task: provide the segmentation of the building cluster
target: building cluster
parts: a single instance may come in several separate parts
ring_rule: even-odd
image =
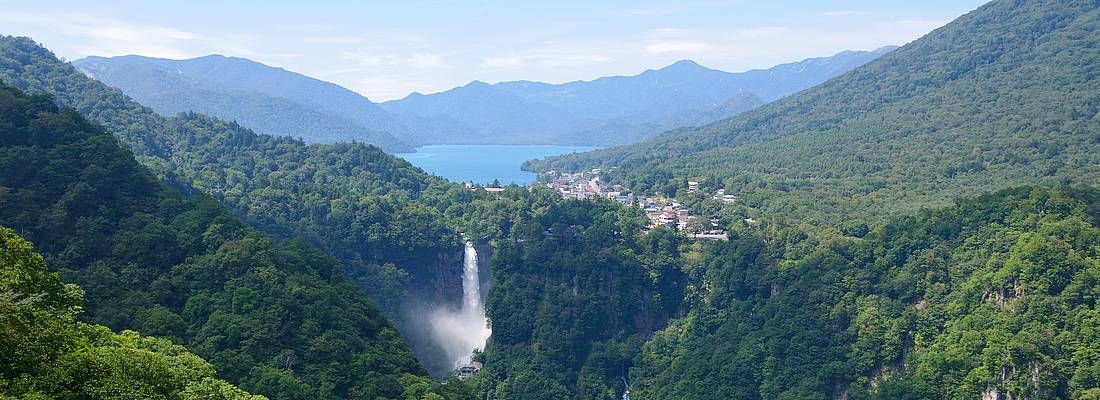
[[[463,380],[470,378],[477,374],[483,367],[482,363],[478,361],[472,361],[468,364],[465,364],[454,370],[454,374],[458,379]]]
[[[627,205],[643,209],[649,219],[649,229],[662,226],[685,232],[693,218],[699,218],[691,214],[690,209],[675,201],[659,197],[651,197],[624,193],[622,185],[607,185],[599,180],[600,169],[575,173],[563,173],[549,172],[550,180],[546,185],[566,199],[588,199],[602,197]],[[689,236],[697,239],[720,240],[728,240],[728,234],[719,228],[718,220],[711,218],[698,223],[708,223],[708,228]],[[726,195],[723,189],[719,191],[715,198],[723,202],[727,197],[736,200],[733,196]],[[689,182],[688,191],[692,193],[699,190],[699,182]]]

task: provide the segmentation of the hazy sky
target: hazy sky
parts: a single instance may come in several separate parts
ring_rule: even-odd
[[[986,2],[977,0],[912,0],[768,1],[708,0],[654,1],[642,0],[468,1],[205,1],[164,1],[128,0],[64,2],[44,0],[0,0],[0,34],[30,36],[69,60],[91,55],[111,56],[131,54],[171,58],[189,58],[213,53],[244,57],[340,84],[378,101],[403,97],[411,92],[434,93],[475,80],[490,82],[526,79],[558,83],[610,75],[632,75],[650,68],[659,68],[681,59],[692,59],[708,67],[735,72],[813,57],[830,55],[845,49],[862,50],[909,42]]]

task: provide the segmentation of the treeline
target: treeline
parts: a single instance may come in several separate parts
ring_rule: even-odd
[[[175,341],[214,364],[222,378],[253,392],[284,399],[346,398],[406,398],[411,391],[465,399],[465,390],[460,383],[443,386],[431,380],[394,329],[360,290],[342,278],[341,264],[303,241],[279,242],[244,225],[208,196],[197,194],[187,197],[159,182],[111,135],[72,110],[59,110],[51,98],[24,96],[15,89],[1,88],[0,97],[0,191],[0,225],[9,226],[33,242],[65,280],[79,285],[87,292],[84,319],[118,330],[129,329]]]
[[[74,398],[96,399],[119,398],[157,398],[187,400],[259,400],[265,397],[252,395],[216,378],[213,366],[168,340],[141,336],[132,331],[113,333],[106,327],[78,322],[76,317],[83,305],[83,291],[75,285],[62,283],[57,274],[49,272],[41,255],[34,252],[30,244],[9,229],[0,227],[0,398],[25,399]]]
[[[723,246],[712,247],[707,267],[690,276],[693,288],[704,288],[688,316],[673,323],[645,344],[631,371],[633,397],[652,399],[762,398],[878,398],[882,399],[975,398],[998,394],[1015,398],[1096,398],[1099,394],[1097,322],[1100,286],[1100,190],[1080,188],[1020,188],[958,202],[957,206],[892,218],[862,238],[839,235],[817,235],[788,228],[775,238],[740,237]]]
[[[1100,276],[1100,189],[1024,187],[964,200],[951,207],[894,216],[873,225],[846,225],[842,230],[818,226],[736,226],[729,242],[690,241],[664,228],[641,234],[644,221],[636,210],[601,201],[540,202],[539,193],[516,190],[501,197],[520,210],[505,238],[497,240],[491,266],[496,281],[486,301],[494,333],[482,357],[487,366],[473,381],[479,398],[582,399],[618,399],[629,386],[632,397],[649,399],[776,398],[821,399],[975,398],[997,393],[1018,398],[1095,398],[1100,375],[1095,373],[1100,346],[1095,334]]]
[[[463,187],[426,174],[405,161],[369,145],[344,143],[312,146],[297,139],[260,135],[236,124],[192,112],[166,118],[129,99],[123,93],[86,76],[28,38],[0,37],[0,81],[29,92],[48,94],[62,106],[71,107],[116,136],[147,169],[185,194],[206,193],[243,221],[279,239],[302,239],[336,258],[342,267],[370,297],[381,300],[382,311],[399,326],[412,325],[402,307],[408,300],[429,296],[442,259],[462,251],[460,231],[471,236],[494,228],[465,216],[468,205],[475,199],[487,199],[485,193],[472,193]],[[423,356],[432,357],[431,349],[421,350]],[[426,360],[434,365],[440,360]]]
[[[649,142],[530,163],[528,167],[537,170],[572,170],[603,167],[611,179],[642,193],[666,191],[671,180],[711,181],[714,188],[723,188],[774,218],[793,224],[812,217],[831,224],[855,217],[873,220],[899,212],[912,212],[922,206],[948,206],[956,198],[970,197],[1022,184],[1098,184],[1100,175],[1100,126],[1097,121],[1100,80],[1095,79],[1095,66],[1100,64],[1100,38],[1093,33],[1100,25],[1100,4],[1092,0],[1056,1],[994,1],[930,34],[845,75],[737,117],[695,129],[675,130]]]
[[[619,398],[630,366],[646,337],[673,318],[684,314],[684,282],[679,250],[683,237],[664,228],[639,237],[646,220],[639,210],[608,201],[564,201],[553,191],[512,187],[491,201],[474,202],[470,214],[497,224],[498,230],[486,233],[492,240],[494,255],[488,263],[494,280],[485,304],[494,333],[482,355],[486,368],[472,381],[479,398],[503,399],[574,398]]]

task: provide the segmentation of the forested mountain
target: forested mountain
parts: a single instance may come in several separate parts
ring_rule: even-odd
[[[104,327],[75,321],[82,306],[83,294],[78,286],[62,283],[56,273],[49,273],[41,255],[34,252],[30,244],[6,228],[0,228],[0,334],[0,398],[73,398],[96,399],[125,398],[159,398],[189,400],[263,400],[263,396],[253,396],[215,377],[214,368],[207,362],[165,339],[140,336],[131,330],[117,334]]]
[[[635,76],[620,76],[558,84],[525,81],[505,82],[492,85],[478,81],[441,93],[426,95],[415,93],[403,99],[381,103],[382,107],[400,116],[420,134],[419,143],[440,144],[464,143],[606,145],[632,143],[664,130],[684,126],[695,126],[725,118],[813,86],[890,52],[894,47],[885,47],[874,51],[846,51],[830,57],[810,59],[762,70],[732,73],[710,69],[685,60],[658,70],[649,70]]]
[[[539,192],[509,191],[501,201],[512,201],[517,212],[490,265],[496,281],[486,304],[495,330],[483,357],[487,368],[473,380],[480,399],[619,399],[628,386],[634,399],[799,399],[1058,398],[1091,399],[1098,395],[1100,342],[1094,333],[1100,313],[1096,307],[1100,285],[1100,191],[1089,188],[1023,188],[962,200],[949,208],[892,216],[876,228],[835,229],[812,225],[759,227],[749,224],[731,224],[731,241],[692,241],[664,227],[640,235],[644,217],[636,209],[622,208],[609,201],[548,202],[537,197]]]
[[[302,138],[309,143],[358,142],[376,145],[390,151],[412,150],[406,140],[411,138],[408,129],[385,111],[365,97],[337,85],[241,58],[213,55],[185,60],[173,60],[133,56],[84,58],[72,62],[78,69],[98,80],[119,89],[137,101],[164,115],[173,115],[186,112],[197,112],[232,121],[261,133]]]
[[[893,210],[910,210],[929,205],[945,205],[952,199],[1023,183],[1100,183],[1100,126],[1098,122],[1100,79],[1094,78],[1100,61],[1100,12],[1097,1],[1021,1],[997,0],[877,60],[822,85],[739,116],[696,129],[672,131],[644,143],[531,163],[528,167],[539,170],[616,167],[610,176],[640,191],[677,190],[666,185],[689,179],[724,188],[772,217],[798,220],[807,216],[884,215]]]
[[[28,38],[2,37],[0,41],[0,81],[30,92],[49,94],[60,104],[71,107],[114,134],[149,170],[186,193],[197,190],[210,195],[251,226],[283,239],[303,238],[338,259],[355,283],[377,301],[384,312],[399,326],[422,319],[420,314],[404,309],[409,300],[443,301],[460,286],[457,273],[448,275],[447,270],[461,271],[461,243],[458,228],[476,238],[486,227],[464,226],[463,207],[478,196],[484,195],[427,175],[411,165],[372,146],[359,144],[308,145],[297,139],[259,135],[236,124],[195,113],[164,117],[130,99],[118,90],[87,77]],[[419,340],[415,348],[430,368],[437,371],[431,356],[439,354]],[[410,329],[401,331],[414,342],[422,332]]]
[[[510,187],[491,193],[441,181],[367,144],[316,144],[255,133],[234,123],[194,113],[163,117],[63,62],[27,38],[0,37],[0,81],[47,97],[0,89],[0,222],[34,243],[60,278],[86,289],[87,307],[74,331],[50,327],[41,312],[73,323],[73,289],[45,276],[26,245],[0,228],[0,245],[16,243],[16,263],[33,266],[29,282],[46,282],[48,304],[0,271],[0,330],[59,332],[54,354],[27,335],[0,336],[0,383],[0,393],[65,393],[144,382],[130,370],[85,385],[76,378],[44,387],[43,373],[80,378],[91,374],[69,350],[115,351],[186,363],[189,375],[149,390],[182,399],[200,389],[248,396],[229,385],[275,398],[534,399],[640,399],[991,399],[1100,399],[1100,188],[1100,126],[1095,66],[1100,64],[1100,0],[997,0],[908,45],[829,82],[712,125],[669,132],[648,143],[537,163],[540,168],[599,168],[637,194],[662,194],[728,232],[728,240],[699,240],[665,227],[649,227],[643,210],[606,199],[566,200],[547,188]],[[485,306],[493,334],[477,358],[485,367],[465,382],[433,382],[421,365],[438,368],[430,342],[417,341],[427,313],[410,305],[454,300],[463,239],[474,241],[491,275]],[[553,100],[557,89],[526,83],[498,98],[507,86],[475,83],[464,90],[484,96],[465,104],[475,114],[500,107],[528,113],[520,88]],[[706,103],[720,108],[666,116],[675,121],[704,120],[774,99],[746,89]],[[647,76],[713,75],[693,63],[680,63]],[[16,356],[77,360],[72,364],[31,363],[21,371]],[[557,124],[552,113],[529,112],[532,123]],[[611,114],[621,105],[590,103],[586,108]],[[418,364],[394,327],[418,346]],[[208,361],[207,365],[164,341],[170,340]],[[114,334],[89,323],[142,332]],[[683,190],[688,179],[702,181],[698,191]],[[691,102],[673,93],[663,103]],[[168,372],[180,365],[151,360]]]
[[[1100,394],[1100,338],[1095,334],[1100,321],[1097,303],[1100,284],[1100,190],[1073,188],[1020,188],[958,202],[954,207],[890,218],[884,225],[860,237],[817,233],[809,226],[787,228],[768,234],[740,234],[729,242],[698,247],[683,256],[706,261],[684,264],[691,311],[645,343],[630,370],[632,398],[657,399],[822,399],[835,398],[864,399],[1093,399]]]
[[[683,312],[684,282],[679,250],[683,237],[664,229],[641,235],[647,219],[639,210],[608,201],[562,201],[550,190],[509,190],[493,208],[512,209],[509,227],[496,242],[496,253],[489,264],[495,281],[485,304],[494,332],[484,355],[486,368],[474,381],[480,398],[499,399],[618,399],[623,392],[626,373],[645,338]]]
[[[214,364],[220,376],[250,391],[281,399],[342,398],[402,398],[410,391],[439,391],[461,399],[461,386],[443,388],[431,380],[394,329],[360,290],[342,277],[340,263],[302,241],[280,243],[244,225],[206,195],[185,196],[161,183],[118,144],[117,139],[71,110],[59,110],[50,97],[28,97],[13,89],[0,87],[0,221],[39,245],[49,265],[65,278],[87,290],[85,319],[116,329],[131,329],[177,341]],[[92,328],[93,343],[119,341],[118,347],[181,353],[178,348],[129,336],[114,339]],[[112,357],[108,348],[101,361],[86,362],[136,368]],[[97,369],[77,369],[69,379],[96,379]],[[199,361],[192,361],[194,380],[213,373]],[[75,297],[58,298],[54,312],[63,312]],[[3,297],[16,305],[29,304],[18,298]]]

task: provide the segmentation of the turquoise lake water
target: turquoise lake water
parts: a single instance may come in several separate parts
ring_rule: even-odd
[[[487,184],[496,179],[501,183],[527,185],[535,182],[537,176],[533,173],[523,171],[519,168],[526,161],[556,155],[595,150],[599,147],[579,146],[536,145],[432,145],[417,148],[415,153],[400,153],[396,155],[430,173],[455,182],[473,182],[479,184]]]

